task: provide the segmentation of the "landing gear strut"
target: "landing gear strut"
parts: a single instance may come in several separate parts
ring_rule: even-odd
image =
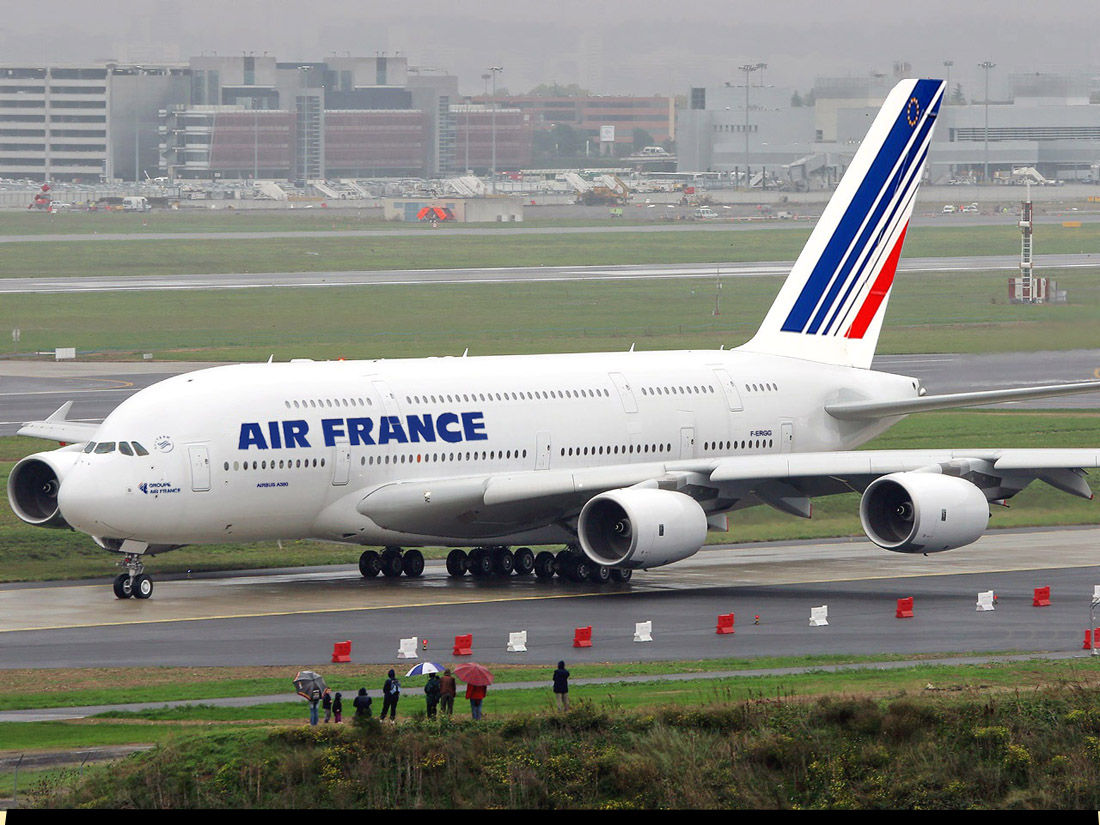
[[[127,553],[119,565],[127,568],[128,572],[118,575],[113,583],[113,591],[118,599],[126,599],[130,598],[147,599],[153,594],[153,580],[143,572],[144,568],[140,554]]]

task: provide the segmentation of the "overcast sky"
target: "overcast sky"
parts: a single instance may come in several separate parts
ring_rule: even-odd
[[[915,75],[944,76],[944,60],[952,60],[951,83],[961,82],[968,97],[982,80],[977,64],[986,59],[998,63],[990,78],[994,89],[1013,71],[1100,73],[1100,17],[1097,0],[1046,0],[1026,3],[1015,0],[816,0],[628,0],[479,0],[416,0],[406,3],[341,0],[89,0],[34,3],[23,0],[0,0],[0,63],[66,63],[128,58],[149,62],[213,52],[220,54],[269,53],[283,60],[319,60],[335,54],[401,53],[414,65],[437,68],[458,76],[462,93],[480,94],[487,65],[503,66],[499,84],[520,93],[540,83],[577,83],[597,93],[685,94],[690,86],[740,80],[739,64],[766,62],[765,82],[808,90],[817,75],[891,74],[896,61],[910,62]]]

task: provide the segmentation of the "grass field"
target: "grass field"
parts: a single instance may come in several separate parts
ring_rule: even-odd
[[[76,346],[82,357],[133,358],[149,352],[159,359],[255,361],[304,357],[323,359],[459,355],[469,346],[471,355],[625,350],[633,344],[639,349],[715,349],[743,344],[757,328],[781,283],[779,278],[729,278],[721,281],[697,279],[460,285],[242,289],[208,291],[75,293],[62,296],[31,294],[8,295],[0,304],[0,329],[21,329],[18,352],[52,351],[55,346]],[[1005,273],[906,273],[893,291],[879,347],[882,353],[973,352],[1091,348],[1100,344],[1100,267],[1049,272],[1070,295],[1069,305],[1024,306],[1008,304]],[[717,293],[721,315],[713,314]]]
[[[197,274],[241,272],[375,270],[580,265],[704,263],[794,260],[808,236],[810,226],[721,232],[712,231],[638,232],[519,234],[502,230],[486,235],[446,235],[355,237],[288,238],[284,237],[144,240],[136,233],[131,240],[5,243],[0,257],[0,278],[47,274],[56,277],[149,274]],[[913,226],[906,239],[906,258],[1014,254],[1019,247],[1019,231],[1011,221],[1002,226],[952,227]],[[1036,242],[1037,254],[1100,252],[1100,223],[1088,223],[1076,228],[1045,224]]]

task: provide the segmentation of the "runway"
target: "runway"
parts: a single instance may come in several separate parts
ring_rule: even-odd
[[[673,265],[576,266],[519,267],[457,269],[238,273],[167,275],[127,275],[108,277],[67,277],[33,276],[0,279],[0,294],[48,294],[92,292],[163,291],[273,288],[320,288],[337,286],[516,283],[664,279],[785,277],[794,262],[763,261]],[[1019,255],[911,258],[899,263],[898,270],[904,272],[957,272],[1010,271],[1019,270]],[[1042,265],[1047,268],[1079,268],[1100,266],[1100,253],[1042,255]]]
[[[363,579],[352,566],[158,580],[153,599],[116,601],[107,582],[4,586],[0,591],[0,668],[30,667],[279,665],[298,666],[327,663],[334,642],[351,640],[354,663],[394,663],[401,638],[428,639],[423,658],[451,660],[454,635],[472,633],[475,659],[491,661],[626,661],[740,656],[1008,651],[1072,651],[1080,648],[1083,629],[1090,626],[1093,587],[1100,584],[1100,528],[992,532],[970,547],[926,557],[888,553],[862,540],[760,544],[707,549],[683,562],[636,575],[629,583],[607,587],[513,577],[507,580],[450,579],[438,562],[429,563],[423,579]],[[527,654],[506,653],[509,632],[528,631]],[[735,613],[735,632],[731,637],[714,633],[717,614]],[[977,592],[993,589],[999,600],[993,612],[976,611]],[[593,648],[572,649],[574,629],[591,625]],[[653,642],[634,643],[635,622],[653,622]],[[895,619],[897,598],[914,597],[915,617]],[[809,628],[810,609],[827,605],[829,626]],[[1051,587],[1052,606],[1032,607],[1036,587]]]

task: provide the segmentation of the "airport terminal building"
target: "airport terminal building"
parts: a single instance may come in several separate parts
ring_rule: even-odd
[[[794,88],[732,84],[692,88],[688,108],[677,112],[679,170],[725,172],[738,181],[748,167],[754,185],[760,185],[764,169],[768,182],[802,189],[835,185],[894,81],[892,77],[817,78],[812,92],[803,99]],[[1031,168],[1048,180],[1097,180],[1100,157],[1100,80],[1091,76],[1040,74],[1009,75],[1006,90],[967,101],[950,88],[941,109],[927,168],[930,179],[938,182],[983,180],[988,163],[989,180],[1008,179],[1014,169]]]

